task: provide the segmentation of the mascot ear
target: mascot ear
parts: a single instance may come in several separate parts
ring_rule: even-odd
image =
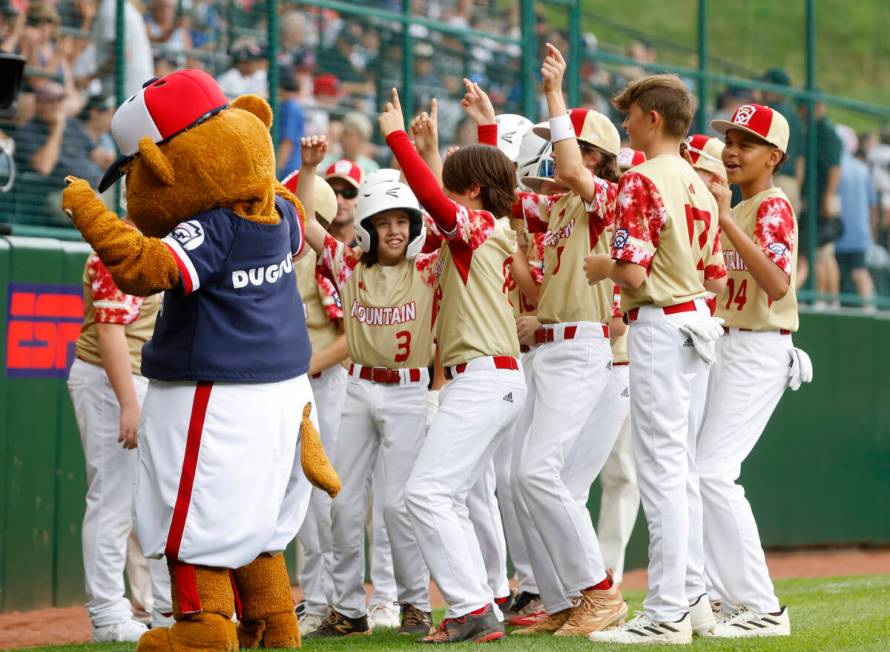
[[[175,181],[175,175],[174,170],[169,161],[157,145],[147,136],[143,136],[139,142],[139,153],[149,169],[158,180],[165,185],[172,186]]]
[[[271,127],[273,119],[272,110],[270,106],[264,99],[257,95],[251,94],[247,94],[238,97],[231,102],[230,107],[244,110],[254,115],[261,120],[267,128]]]

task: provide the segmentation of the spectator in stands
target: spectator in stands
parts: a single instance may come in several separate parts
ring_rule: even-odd
[[[97,95],[89,99],[81,115],[81,120],[71,120],[67,128],[70,132],[65,139],[71,141],[65,144],[75,151],[82,151],[88,153],[90,159],[96,165],[96,170],[90,170],[89,176],[101,176],[108,167],[116,160],[117,156],[114,142],[111,136],[111,121],[117,105],[113,96]]]
[[[234,49],[232,57],[232,66],[216,78],[225,95],[231,99],[243,94],[250,93],[256,94],[264,98],[268,98],[268,86],[267,73],[268,63],[266,50],[254,42],[243,42]]]
[[[300,140],[305,132],[305,112],[299,100],[299,85],[291,67],[281,67],[279,78],[279,109],[275,119],[277,129],[278,147],[277,151],[278,171],[278,178],[282,179],[291,172],[299,169],[301,164],[301,145]]]
[[[224,9],[220,7],[220,3],[209,0],[192,0],[191,7],[188,13],[189,35],[193,48],[203,48],[212,47],[218,43],[224,31],[225,23],[223,13]]]
[[[154,77],[161,77],[178,69],[186,67],[186,58],[183,54],[165,51],[159,51],[155,53],[154,66]]]
[[[370,141],[373,135],[373,125],[365,115],[355,112],[350,112],[345,115],[342,121],[342,132],[339,139],[340,151],[338,156],[332,157],[327,163],[331,163],[337,158],[346,159],[357,164],[365,175],[380,168],[379,166],[368,154],[371,148]]]
[[[785,116],[789,126],[789,138],[786,161],[776,170],[774,177],[775,184],[784,191],[795,211],[799,214],[801,203],[801,197],[800,193],[805,171],[804,148],[805,144],[803,140],[804,129],[800,118],[795,110],[789,105],[785,96],[778,92],[764,91],[762,95],[762,102]],[[783,69],[773,68],[766,72],[762,80],[771,84],[790,87],[790,77]]]
[[[192,49],[189,18],[187,13],[178,13],[177,0],[152,0],[150,12],[146,17],[146,24],[151,42],[160,46],[164,49],[176,52]]]
[[[811,153],[805,145],[804,157],[814,156],[816,163],[816,173],[813,180],[805,173],[802,189],[802,209],[799,221],[799,235],[801,242],[798,263],[798,287],[805,282],[809,269],[807,260],[809,229],[814,222],[816,229],[816,290],[823,298],[816,302],[816,308],[833,308],[839,306],[838,297],[840,285],[840,274],[835,255],[835,242],[840,235],[843,226],[840,220],[840,203],[837,192],[840,177],[841,143],[833,125],[827,117],[825,104],[821,101],[814,104],[816,152]],[[800,119],[806,124],[808,105],[807,101],[800,101],[799,106]],[[809,206],[808,194],[811,183],[815,188],[816,206]],[[805,130],[804,143],[808,142]]]
[[[323,69],[334,71],[340,83],[340,90],[345,96],[373,97],[375,91],[373,81],[368,76],[364,61],[357,49],[359,40],[349,29],[349,25],[346,25],[337,36],[333,47],[322,50],[318,56],[318,61]]]
[[[308,29],[307,20],[303,12],[292,10],[284,14],[280,20],[280,40],[278,60],[280,65],[292,65],[296,63],[305,64],[309,57],[314,63],[314,51],[307,45]]]
[[[724,91],[717,96],[715,110],[711,116],[711,120],[731,120],[731,117],[739,107],[751,100],[751,92],[746,89],[735,86],[727,86]],[[708,127],[710,135],[721,137],[712,127]]]
[[[52,4],[39,4],[34,6],[29,10],[28,17],[29,24],[26,28],[21,43],[21,53],[25,57],[27,67],[32,71],[59,77],[62,73],[60,66],[60,54],[57,50],[57,44],[58,30],[61,20],[58,12]],[[39,83],[42,78],[38,75],[31,77],[32,83]]]
[[[144,18],[133,0],[126,0],[124,13],[125,41],[125,95],[132,95],[142,88],[142,84],[154,76],[154,63],[151,46]],[[95,58],[94,69],[104,89],[108,92],[115,88],[116,26],[117,0],[102,0],[93,27],[94,54]]]
[[[877,194],[871,172],[861,157],[863,153],[859,150],[859,141],[853,129],[845,125],[837,125],[837,131],[843,144],[840,179],[838,189],[841,206],[841,218],[844,227],[843,233],[835,244],[836,254],[842,277],[842,287],[846,293],[850,279],[865,307],[874,310],[874,284],[866,264],[866,255],[872,244],[878,216]]]
[[[320,74],[312,82],[312,93],[302,101],[305,111],[305,128],[304,133],[311,134],[326,134],[330,143],[339,142],[340,132],[332,133],[331,129],[330,112],[337,109],[340,94],[338,81],[335,75],[329,74]]]
[[[27,14],[23,11],[17,10],[13,5],[4,2],[0,10],[0,51],[10,53],[17,52],[25,29]]]

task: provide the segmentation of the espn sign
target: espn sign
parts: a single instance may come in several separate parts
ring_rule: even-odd
[[[64,378],[73,359],[75,344],[80,332],[83,315],[82,287],[72,285],[49,285],[10,283],[8,287],[6,355],[6,376],[14,377]]]

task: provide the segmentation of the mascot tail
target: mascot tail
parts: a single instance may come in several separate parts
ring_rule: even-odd
[[[312,485],[324,491],[333,499],[340,490],[341,486],[339,476],[331,464],[324,450],[318,431],[310,418],[312,406],[308,401],[303,410],[301,425],[301,461],[303,472]]]

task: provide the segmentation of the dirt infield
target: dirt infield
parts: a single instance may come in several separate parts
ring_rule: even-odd
[[[89,642],[91,633],[90,624],[83,606],[66,607],[0,614],[0,649]],[[822,577],[848,575],[867,575],[890,574],[890,550],[845,549],[826,551],[781,552],[770,553],[767,557],[772,577],[776,579],[798,577]],[[638,570],[626,573],[622,587],[628,589],[644,589],[646,584],[646,570]],[[433,586],[433,600],[435,606],[442,606],[441,598]],[[294,586],[294,600],[300,600],[300,589]]]

